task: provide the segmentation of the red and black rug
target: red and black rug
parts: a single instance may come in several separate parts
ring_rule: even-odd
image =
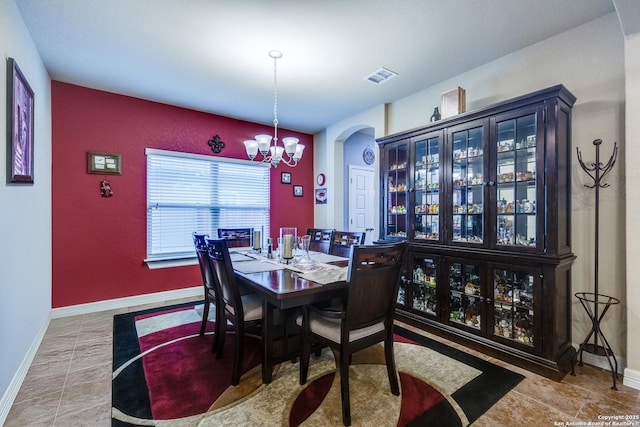
[[[213,323],[209,322],[206,336],[199,337],[202,303],[190,303],[114,316],[112,403],[112,426],[164,425],[179,426],[342,426],[339,385],[332,352],[326,348],[319,357],[312,356],[308,383],[302,387],[298,383],[298,363],[284,362],[277,367],[272,384],[262,385],[261,378],[259,337],[250,335],[246,339],[242,381],[238,387],[230,386],[234,338],[232,330],[225,341],[224,357],[217,360],[211,351]],[[352,425],[401,426],[466,426],[473,422],[523,379],[521,375],[407,330],[396,327],[396,344],[394,348],[402,396],[393,396],[389,389],[382,344],[354,355],[350,372]]]

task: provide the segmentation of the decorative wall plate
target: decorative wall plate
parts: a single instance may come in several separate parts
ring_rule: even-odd
[[[372,165],[374,163],[375,159],[375,154],[372,148],[368,147],[363,150],[363,158],[364,162],[368,165]]]

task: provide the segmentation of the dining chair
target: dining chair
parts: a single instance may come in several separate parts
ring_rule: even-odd
[[[311,236],[311,240],[309,249],[312,251],[320,252],[328,254],[329,252],[331,242],[334,229],[325,229],[307,228],[306,234]]]
[[[334,231],[332,235],[329,251],[330,254],[343,257],[348,258],[350,254],[351,246],[364,244],[365,238],[365,232]]]
[[[209,235],[195,232],[192,235],[204,286],[204,305],[200,331],[199,335],[203,336],[205,331],[210,309],[210,305],[214,303],[215,309],[215,319],[214,334],[212,350],[215,351],[218,337],[220,336],[224,319],[221,312],[218,297],[216,278],[212,271],[208,253],[208,247],[206,241]]]
[[[346,426],[351,425],[349,387],[349,366],[352,354],[380,342],[384,342],[385,360],[392,394],[399,395],[399,385],[395,365],[393,347],[393,317],[402,269],[407,250],[407,242],[394,243],[365,246],[355,245],[351,254],[348,270],[346,293],[342,306],[331,308],[319,308],[313,305],[305,306],[302,315],[296,319],[301,331],[300,384],[305,384],[307,380],[312,342],[321,346],[329,346],[335,351],[336,367],[339,371],[343,421]]]
[[[228,241],[224,239],[206,239],[208,254],[212,269],[217,279],[220,306],[219,310],[223,313],[224,325],[216,342],[217,347],[215,351],[217,360],[222,358],[228,320],[235,329],[235,351],[231,382],[234,386],[239,384],[241,375],[244,352],[245,329],[262,324],[262,299],[258,294],[252,293],[241,295],[231,261],[228,249]]]
[[[253,228],[218,228],[217,232],[218,234],[218,238],[222,238],[227,240],[227,247],[241,247],[250,246],[253,233]]]

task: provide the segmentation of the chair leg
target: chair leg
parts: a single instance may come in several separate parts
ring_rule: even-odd
[[[227,325],[226,317],[223,312],[219,317],[216,314],[216,323],[217,321],[216,330],[216,335],[218,335],[215,341],[215,349],[216,359],[221,359],[223,355],[224,344],[226,339]],[[218,310],[219,306],[215,308]]]
[[[393,395],[398,396],[400,393],[398,380],[396,371],[395,367],[395,363],[393,345],[393,335],[390,333],[386,340],[384,345],[385,351],[385,356],[387,368],[391,391]]]
[[[235,351],[233,367],[231,384],[234,386],[238,385],[240,381],[241,371],[243,362],[244,344],[244,326],[240,320],[234,323],[236,331],[235,336]]]
[[[307,379],[310,360],[311,346],[310,337],[306,336],[304,329],[304,327],[300,327],[300,345],[301,349],[300,360],[300,386],[306,383]]]
[[[198,335],[203,336],[205,331],[209,313],[210,306],[210,302],[208,296],[209,295],[205,293],[204,305],[203,309],[203,313],[200,331]]]
[[[344,426],[351,426],[350,409],[349,382],[349,366],[350,354],[344,354],[347,352],[341,352],[338,358],[339,360],[340,377],[341,385],[340,383],[341,393],[342,415]]]

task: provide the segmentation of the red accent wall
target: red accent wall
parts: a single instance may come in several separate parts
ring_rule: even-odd
[[[198,265],[150,270],[143,261],[146,256],[146,164],[145,147],[209,155],[214,155],[206,142],[218,133],[226,145],[219,156],[246,159],[243,141],[261,133],[272,133],[272,127],[63,83],[52,80],[52,289],[52,307],[59,307],[178,289],[202,285]],[[275,237],[282,226],[294,226],[301,230],[313,225],[313,139],[311,135],[283,130],[281,135],[297,136],[306,147],[302,160],[296,168],[282,166],[271,170],[271,235]],[[107,198],[100,197],[100,182],[106,176],[87,173],[87,150],[122,153],[122,175],[108,177],[115,196]],[[292,174],[292,184],[304,186],[304,197],[293,197],[293,186],[279,183],[282,170]]]

